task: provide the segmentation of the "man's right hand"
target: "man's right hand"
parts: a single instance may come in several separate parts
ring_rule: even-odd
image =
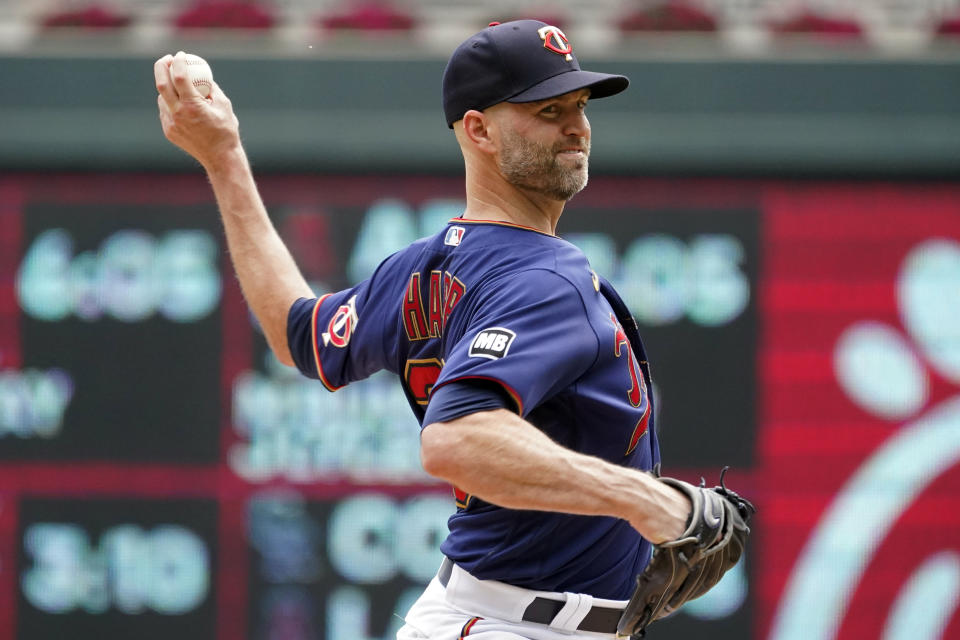
[[[630,507],[630,514],[627,518],[631,523],[646,539],[655,544],[676,539],[682,535],[691,517],[692,504],[689,498],[681,491],[661,481],[652,474],[645,472],[637,472],[637,478],[640,482],[637,488],[647,498]]]
[[[164,134],[169,140],[199,161],[209,173],[220,161],[232,152],[240,149],[239,122],[233,112],[230,100],[214,81],[209,99],[204,98],[189,80],[185,54],[179,51],[176,56],[166,55],[155,62],[154,69],[158,100],[159,115]]]

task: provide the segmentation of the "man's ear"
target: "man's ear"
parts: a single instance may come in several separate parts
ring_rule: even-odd
[[[469,110],[464,114],[463,119],[464,134],[473,146],[480,151],[487,153],[495,153],[497,148],[491,132],[492,119],[486,114],[476,110]]]

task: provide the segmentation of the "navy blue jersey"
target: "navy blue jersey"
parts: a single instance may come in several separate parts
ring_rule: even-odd
[[[455,219],[438,235],[421,240],[386,259],[369,279],[352,288],[314,300],[300,299],[290,310],[288,328],[289,347],[299,370],[333,390],[385,368],[399,375],[408,400],[421,425],[449,417],[452,406],[470,407],[470,389],[476,389],[477,409],[490,407],[490,387],[498,389],[507,405],[562,446],[621,465],[649,470],[660,458],[653,426],[647,367],[639,343],[633,349],[628,335],[636,333],[616,295],[599,279],[580,250],[560,238],[517,225]],[[530,589],[587,593],[599,598],[629,598],[635,577],[649,559],[650,546],[626,521],[615,518],[503,509],[454,488],[458,510],[449,520],[450,534],[441,547],[444,553],[477,578],[499,580]],[[448,384],[456,393],[437,392]]]

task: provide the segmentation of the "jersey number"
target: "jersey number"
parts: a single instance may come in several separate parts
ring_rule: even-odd
[[[412,359],[407,361],[404,372],[404,381],[407,388],[417,403],[422,406],[427,406],[430,393],[442,370],[442,363],[435,358],[427,359]],[[472,496],[454,486],[453,491],[458,508],[466,509],[470,502]]]
[[[610,318],[616,330],[615,343],[615,354],[618,359],[621,355],[621,344],[626,352],[631,382],[631,386],[627,394],[628,399],[633,407],[639,408],[642,404],[645,387],[641,373],[636,363],[632,348],[624,330],[612,312]],[[632,453],[642,437],[647,432],[650,410],[649,401],[642,416],[635,426],[628,445],[625,455]]]
[[[440,374],[442,367],[441,363],[436,357],[427,359],[411,359],[406,362],[404,373],[404,381],[407,388],[417,403],[422,406],[427,406],[430,393]]]

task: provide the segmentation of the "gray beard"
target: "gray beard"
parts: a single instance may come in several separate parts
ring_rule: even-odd
[[[542,194],[556,200],[567,201],[586,186],[588,179],[588,168],[589,142],[581,138],[580,142],[584,150],[584,158],[572,165],[561,165],[556,153],[565,145],[558,145],[554,148],[527,139],[511,130],[505,130],[503,138],[504,145],[498,160],[498,167],[509,183],[520,188]]]

